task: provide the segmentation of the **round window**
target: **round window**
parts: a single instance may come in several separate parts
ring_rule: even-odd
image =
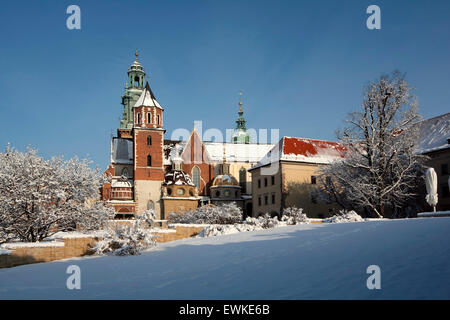
[[[178,188],[177,190],[177,194],[180,195],[184,195],[185,194],[185,190],[182,188]]]
[[[216,194],[215,192],[216,197],[220,197],[220,191],[216,191]]]
[[[172,193],[172,189],[170,188],[167,189],[167,194],[170,196]]]
[[[224,193],[225,196],[228,197],[230,196],[230,191],[228,190],[227,189]]]

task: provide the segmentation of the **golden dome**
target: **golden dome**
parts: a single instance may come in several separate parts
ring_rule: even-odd
[[[212,184],[212,186],[239,186],[239,184],[237,180],[231,175],[218,175],[214,180]]]

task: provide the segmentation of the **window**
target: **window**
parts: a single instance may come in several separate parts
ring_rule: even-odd
[[[275,183],[275,176],[272,176],[271,179],[271,184],[274,185]]]
[[[446,198],[450,196],[450,193],[448,184],[445,184],[441,186],[442,196],[442,198]]]
[[[267,205],[268,205],[268,197],[266,194],[264,197],[264,204]]]
[[[141,124],[141,113],[138,113],[137,116],[137,123],[140,124]]]
[[[149,113],[151,112],[147,113],[147,123],[150,124],[151,122],[151,113]]]
[[[264,178],[264,186],[267,187],[268,183],[268,179],[266,178]]]
[[[198,190],[200,189],[200,169],[196,166],[192,169],[192,173],[193,181],[195,185]]]
[[[217,198],[220,197],[220,191],[216,191],[215,194],[215,195]]]
[[[137,87],[139,86],[139,78],[137,75],[134,80],[134,84],[136,88]]]
[[[155,206],[153,201],[151,200],[149,200],[147,204],[147,210],[154,210]]]
[[[153,137],[149,136],[147,138],[147,145],[150,146],[152,145],[152,138]]]
[[[258,206],[261,206],[262,205],[261,198],[262,197],[258,197]]]
[[[147,158],[147,166],[150,167],[152,166],[152,159],[151,155],[148,155]]]
[[[177,190],[177,194],[180,195],[184,195],[185,194],[185,190],[182,188],[178,188]]]
[[[445,164],[441,164],[441,175],[448,175],[449,173],[448,169],[448,165],[446,162]]]
[[[275,204],[275,194],[272,194],[272,204]]]
[[[316,176],[311,176],[311,184],[316,184]]]
[[[124,167],[121,173],[121,176],[129,177],[129,173],[128,168],[125,167],[125,169]]]
[[[258,180],[258,188],[261,188],[261,180]]]
[[[246,174],[246,170],[245,168],[241,168],[239,171],[239,178],[241,189],[243,193],[246,193],[246,185],[247,179],[246,181],[247,176]]]
[[[229,190],[225,190],[224,192],[224,196],[226,197],[230,197],[230,191]]]
[[[167,194],[170,196],[172,193],[172,189],[170,188],[167,189]]]
[[[157,115],[157,124],[160,125],[160,115]]]

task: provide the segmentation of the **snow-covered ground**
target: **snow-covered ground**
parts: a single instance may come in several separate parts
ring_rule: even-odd
[[[147,252],[140,256],[122,257],[92,257],[22,266],[0,270],[0,299],[30,298],[35,299],[55,298],[60,299],[82,298],[91,299],[321,299],[450,299],[450,217],[401,220],[389,220],[334,224],[318,224],[298,225],[206,238],[187,239],[159,245],[156,251]],[[67,267],[75,264],[81,268],[81,290],[70,290],[66,289]],[[366,286],[367,275],[366,270],[369,265],[378,265],[381,270],[381,290],[369,290]]]

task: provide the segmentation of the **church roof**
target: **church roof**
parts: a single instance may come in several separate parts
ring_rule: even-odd
[[[136,103],[135,103],[134,107],[146,106],[147,107],[156,107],[162,109],[163,109],[157,101],[148,83],[149,82],[147,82],[145,87]]]

